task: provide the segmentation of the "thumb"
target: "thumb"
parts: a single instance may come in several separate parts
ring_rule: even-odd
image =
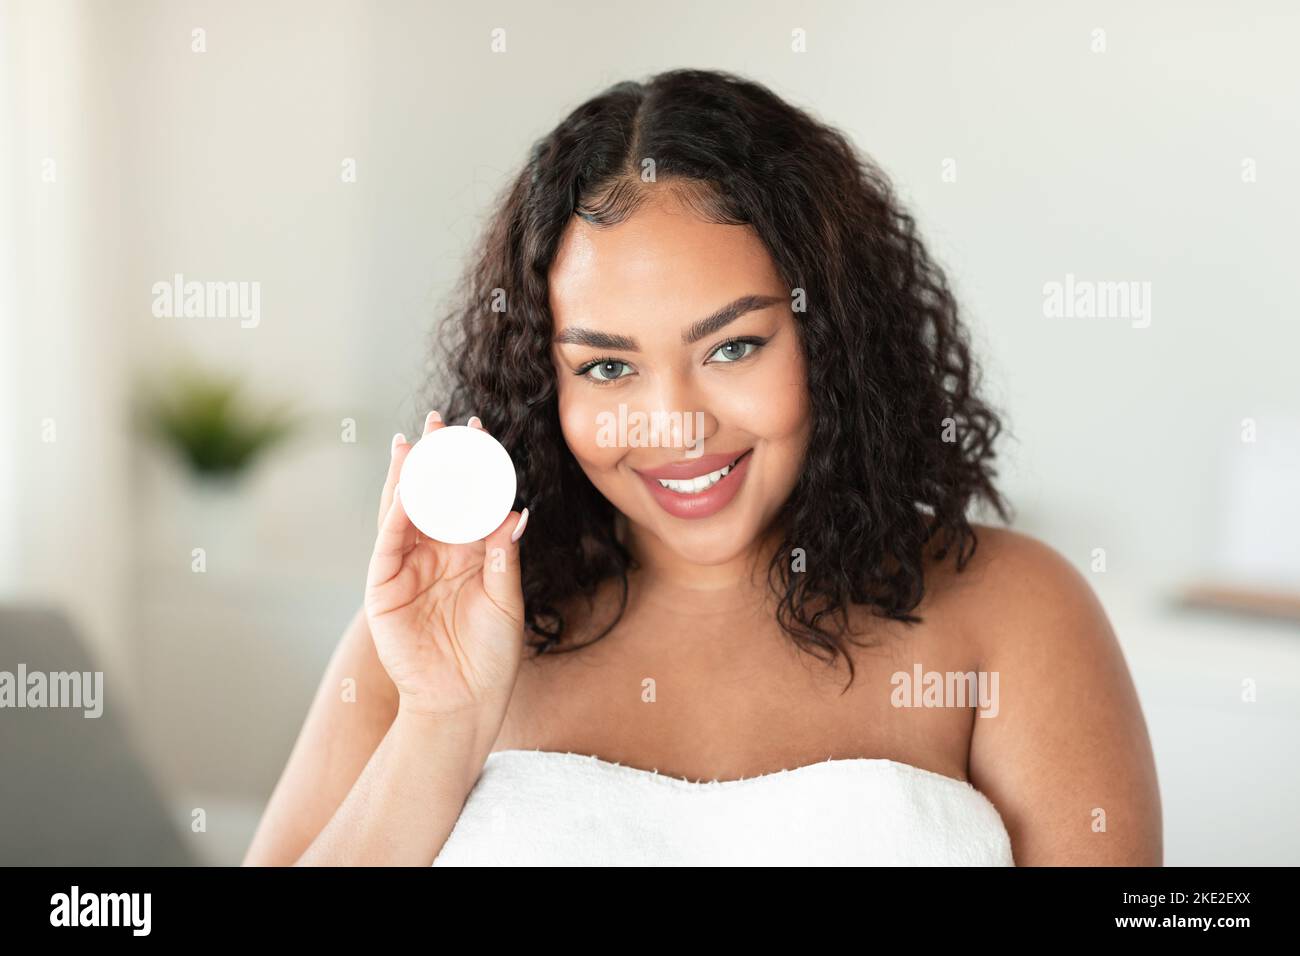
[[[501,525],[486,538],[483,569],[483,586],[485,592],[495,605],[519,622],[523,622],[524,608],[521,581],[519,540],[524,532],[529,513],[526,507],[520,515],[512,511],[506,516]]]

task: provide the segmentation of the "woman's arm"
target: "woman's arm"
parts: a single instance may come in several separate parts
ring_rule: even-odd
[[[524,614],[518,542],[526,526],[527,512],[509,512],[495,531],[477,543],[449,545],[419,534],[405,512],[397,480],[411,445],[400,432],[392,440],[388,473],[377,518],[378,534],[367,572],[364,610],[357,614],[328,665],[305,724],[244,861],[245,865],[432,863],[455,822],[500,730],[522,655]],[[425,435],[444,426],[436,410],[425,420]],[[468,425],[485,430],[476,417]]]
[[[332,656],[283,773],[271,797],[243,863],[247,865],[289,865],[296,861],[322,830],[348,794],[394,722],[398,709],[398,692],[377,658],[364,612],[358,611]]]
[[[487,714],[483,722],[466,717],[436,718],[400,708],[397,690],[376,656],[364,612],[357,613],[331,659],[284,772],[270,799],[243,865],[429,865],[446,840],[491,749],[500,723]]]
[[[298,861],[296,865],[395,866],[430,866],[449,836],[491,748],[496,728],[469,718],[422,715],[400,706],[397,716],[337,812]]]
[[[970,756],[970,781],[993,801],[1009,830],[1016,865],[1103,865],[1158,866],[1163,864],[1162,813],[1152,749],[1136,691],[1106,613],[1084,577],[1057,552],[1030,537],[1000,530],[981,529],[976,563],[982,579],[973,590],[980,594],[978,623],[984,671],[998,672],[999,708],[995,717],[975,717]]]

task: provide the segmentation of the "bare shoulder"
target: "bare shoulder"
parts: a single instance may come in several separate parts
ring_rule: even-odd
[[[1087,589],[1082,577],[1065,556],[1048,544],[1028,534],[1005,527],[971,523],[977,540],[974,553],[960,575],[979,578],[983,584],[1006,588],[1034,589],[1080,585]]]
[[[969,638],[977,648],[982,670],[997,676],[998,706],[995,713],[976,718],[970,753],[970,780],[995,803],[1009,828],[1017,863],[1158,865],[1162,857],[1161,811],[1152,750],[1134,684],[1108,615],[1086,577],[1063,554],[1034,537],[1012,530],[975,525],[979,544],[965,570],[947,579],[949,599],[958,603]]]
[[[1103,607],[1083,574],[1063,554],[1044,542],[1025,533],[990,525],[972,524],[977,539],[974,553],[960,572],[951,559],[944,562],[932,580],[937,599],[965,620],[967,636],[985,658],[1004,657],[1034,634],[1039,639],[1068,636],[1082,642],[1104,642],[1111,636]]]

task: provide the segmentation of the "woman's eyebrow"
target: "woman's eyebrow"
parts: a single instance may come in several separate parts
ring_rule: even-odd
[[[706,317],[696,321],[682,333],[682,344],[692,344],[716,332],[745,314],[784,301],[783,297],[751,294],[739,298]],[[554,344],[569,344],[636,352],[640,350],[638,342],[634,338],[573,326],[554,336]]]
[[[713,314],[694,323],[682,334],[683,344],[692,344],[716,332],[748,312],[760,309],[785,300],[777,296],[764,296],[751,294],[742,297],[718,310]]]

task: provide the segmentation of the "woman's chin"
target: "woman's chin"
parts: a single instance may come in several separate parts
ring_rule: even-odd
[[[753,546],[758,534],[758,525],[741,514],[725,515],[720,513],[708,519],[692,521],[675,518],[667,515],[658,515],[653,526],[655,534],[674,554],[683,563],[698,566],[714,566],[726,564],[746,554]]]

